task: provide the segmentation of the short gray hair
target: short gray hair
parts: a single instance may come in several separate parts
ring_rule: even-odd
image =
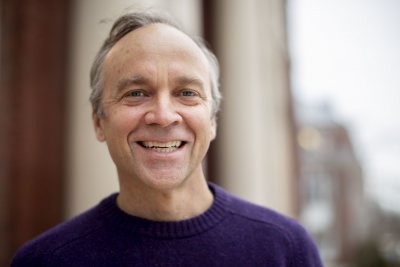
[[[102,116],[103,112],[101,102],[103,87],[102,67],[106,56],[113,46],[123,37],[127,34],[142,27],[152,24],[159,23],[165,24],[173,27],[184,33],[192,39],[198,46],[204,54],[209,64],[209,73],[211,82],[212,108],[212,117],[215,117],[219,109],[221,100],[221,94],[219,88],[219,64],[217,59],[213,52],[208,48],[202,39],[193,37],[183,31],[180,27],[167,17],[156,14],[144,12],[132,12],[124,15],[117,19],[113,25],[108,36],[101,47],[95,58],[90,71],[90,85],[92,89],[90,97],[90,101],[94,111],[98,116]]]

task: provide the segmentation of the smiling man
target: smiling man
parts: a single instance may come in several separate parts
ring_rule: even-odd
[[[216,116],[220,100],[218,85],[218,66],[215,56],[201,43],[196,41],[168,20],[153,14],[141,13],[132,13],[123,16],[116,21],[93,64],[91,74],[93,121],[97,139],[106,143],[118,173],[120,192],[112,195],[87,212],[50,230],[23,246],[16,255],[11,266],[322,266],[315,245],[303,228],[294,221],[268,209],[254,205],[232,196],[216,185],[207,183],[202,167],[202,162],[216,133]]]
[[[118,206],[126,212],[149,219],[162,221],[180,220],[190,218],[200,214],[209,208],[212,202],[212,195],[205,181],[201,163],[207,152],[210,142],[215,136],[215,116],[212,112],[211,86],[208,61],[201,49],[185,34],[173,27],[160,23],[154,23],[130,32],[123,37],[113,46],[105,57],[102,68],[102,95],[99,105],[102,113],[94,112],[93,119],[98,139],[107,143],[112,158],[117,168],[121,191],[117,198]]]

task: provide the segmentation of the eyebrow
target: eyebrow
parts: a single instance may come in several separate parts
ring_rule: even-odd
[[[117,90],[118,92],[125,88],[126,86],[131,85],[141,85],[148,84],[150,83],[150,79],[142,75],[136,75],[131,77],[122,79],[118,82],[117,86]]]
[[[205,90],[204,86],[204,82],[200,78],[188,76],[179,76],[179,77],[175,79],[175,83],[179,85],[179,86],[183,86],[192,84],[197,86],[204,91]]]
[[[124,78],[119,81],[117,85],[117,92],[121,91],[126,87],[130,85],[146,85],[151,84],[151,80],[149,78],[142,75],[135,75],[133,76],[128,78]],[[199,78],[192,76],[180,76],[175,79],[174,78],[174,83],[180,86],[193,85],[191,84],[198,86],[201,90],[205,91],[204,84],[204,82]]]

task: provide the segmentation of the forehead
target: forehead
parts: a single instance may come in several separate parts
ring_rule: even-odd
[[[156,23],[135,30],[127,34],[112,47],[105,59],[104,66],[105,76],[110,76],[107,74],[116,74],[123,75],[124,72],[141,71],[150,70],[157,67],[162,63],[167,66],[169,70],[181,70],[197,72],[201,75],[209,76],[208,62],[204,54],[197,44],[189,37],[184,33],[173,27],[165,24]],[[131,75],[131,73],[125,73],[127,75]]]

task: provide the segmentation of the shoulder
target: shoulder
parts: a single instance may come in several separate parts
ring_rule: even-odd
[[[304,229],[295,219],[291,218],[269,208],[249,202],[249,201],[242,199],[226,191],[220,187],[212,184],[212,189],[218,197],[224,198],[224,202],[226,203],[226,207],[227,211],[233,215],[241,218],[245,221],[247,221],[250,223],[259,224],[263,225],[268,228],[273,228],[278,231],[285,233],[294,231],[295,232]]]
[[[23,246],[19,248],[14,257],[11,266],[51,266],[52,258],[55,252],[67,246],[76,245],[81,240],[87,237],[95,234],[104,227],[104,223],[101,219],[101,203],[93,208],[77,216],[50,229],[24,244]]]
[[[273,244],[278,253],[284,253],[283,257],[288,258],[293,262],[290,266],[322,266],[318,251],[314,241],[304,227],[296,220],[266,207],[260,206],[239,198],[214,185],[215,193],[223,196],[226,200],[226,209],[231,214],[231,218],[228,223],[237,223],[236,229],[238,234],[245,231],[247,236],[253,240],[260,240],[266,244]]]
[[[271,228],[276,231],[280,232],[281,234],[290,236],[295,233],[304,231],[304,228],[294,219],[280,213],[272,209],[252,203],[232,195],[228,193],[229,197],[229,211],[234,215],[240,217],[244,220],[250,223],[263,225],[266,228]]]

